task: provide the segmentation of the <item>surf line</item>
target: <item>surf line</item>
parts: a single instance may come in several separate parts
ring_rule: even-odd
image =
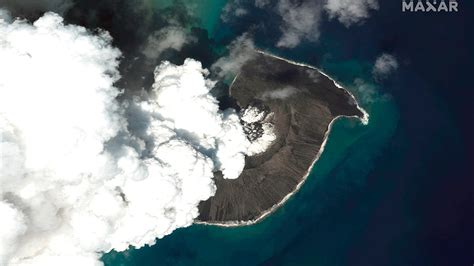
[[[306,67],[317,71],[332,81],[334,85],[349,94],[356,104],[358,110],[362,112],[363,116],[361,117],[355,115],[351,116],[341,115],[337,116],[331,120],[326,130],[322,144],[312,163],[301,180],[292,192],[287,194],[282,200],[261,214],[261,215],[254,219],[246,221],[237,221],[215,222],[211,222],[195,221],[194,224],[198,224],[223,227],[232,227],[253,225],[261,221],[274,212],[283,205],[297,192],[298,192],[309,176],[311,171],[323,152],[327,143],[331,131],[333,126],[334,122],[340,118],[356,118],[360,120],[363,125],[367,125],[369,122],[369,114],[361,107],[353,94],[328,75],[321,70],[313,66],[289,60],[269,53],[261,50],[256,50],[256,52],[287,62],[291,64]],[[239,75],[237,75],[232,82],[230,88],[231,89],[233,84]]]

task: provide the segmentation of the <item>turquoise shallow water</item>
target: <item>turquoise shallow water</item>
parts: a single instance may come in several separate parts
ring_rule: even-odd
[[[112,252],[103,256],[104,265],[315,265],[323,266],[352,265],[465,265],[472,247],[463,229],[472,227],[456,212],[466,207],[466,187],[472,186],[472,182],[466,185],[462,181],[466,169],[463,164],[466,157],[460,121],[472,121],[472,117],[456,116],[455,110],[464,110],[458,102],[469,101],[469,97],[458,97],[468,85],[459,79],[458,73],[473,68],[457,66],[462,65],[464,36],[463,23],[459,16],[430,17],[412,16],[397,13],[398,1],[380,1],[380,9],[367,24],[348,29],[335,22],[323,23],[321,37],[318,44],[310,43],[291,50],[278,50],[274,48],[275,38],[280,34],[278,26],[268,26],[255,36],[258,47],[290,59],[319,67],[351,91],[370,115],[369,125],[364,126],[354,119],[341,119],[335,122],[324,152],[301,189],[286,204],[260,223],[250,226],[232,228],[198,225],[180,229],[158,241],[154,246],[120,253]],[[215,40],[213,51],[219,54],[225,43],[239,36],[255,22],[250,15],[239,24],[224,25],[218,21],[225,0],[216,1],[206,1],[194,12],[200,19],[200,25],[207,30],[210,38]],[[371,71],[375,57],[385,51],[395,53],[400,59],[401,68],[392,80],[377,84],[372,78]],[[455,56],[438,54],[437,42],[451,38],[461,41],[445,41],[438,46],[448,47]],[[436,33],[426,31],[432,25],[459,25],[448,29],[432,28]],[[258,11],[257,20],[274,21]],[[444,68],[430,62],[434,55]]]
[[[294,195],[287,203],[267,218],[256,225],[232,228],[225,228],[212,226],[196,225],[178,230],[163,239],[157,241],[156,245],[136,250],[132,249],[122,253],[113,252],[104,256],[103,260],[106,265],[255,265],[263,263],[288,248],[297,239],[304,241],[304,236],[308,230],[326,230],[334,226],[344,228],[335,239],[333,234],[328,240],[327,232],[321,232],[321,238],[312,239],[306,244],[314,249],[314,255],[299,263],[319,262],[317,265],[334,265],[337,256],[327,257],[327,251],[335,252],[338,245],[343,245],[352,234],[357,234],[358,224],[353,225],[346,217],[335,217],[327,214],[333,208],[341,208],[340,204],[346,204],[347,197],[364,186],[367,177],[382,149],[395,130],[398,117],[397,109],[391,98],[378,94],[375,87],[375,92],[369,101],[360,104],[370,113],[370,123],[365,127],[356,119],[341,118],[335,122],[324,152],[312,171],[307,181],[299,192]],[[334,76],[345,85],[352,85],[355,77],[370,79],[370,75],[364,65],[353,61],[333,62],[329,60],[320,66],[329,74]],[[347,86],[358,97],[362,97],[356,86]],[[292,265],[292,259],[285,258],[280,260]],[[353,223],[360,223],[359,228],[364,223],[363,219]]]
[[[299,192],[292,197],[285,205],[267,218],[256,225],[232,228],[198,225],[178,230],[163,239],[158,241],[156,245],[138,250],[131,250],[121,253],[111,253],[104,257],[105,265],[256,265],[264,262],[275,254],[279,253],[297,239],[303,240],[307,230],[330,228],[336,223],[338,227],[343,227],[349,232],[340,232],[341,236],[326,238],[329,232],[325,232],[314,242],[307,242],[314,250],[314,256],[309,257],[307,263],[319,261],[321,265],[335,265],[333,260],[338,256],[326,258],[325,252],[332,247],[347,243],[346,239],[357,233],[357,225],[343,217],[339,218],[325,215],[333,208],[340,208],[339,204],[345,203],[347,196],[364,186],[367,173],[373,168],[374,160],[379,154],[381,148],[393,132],[397,116],[396,109],[390,101],[381,101],[368,106],[371,117],[369,125],[364,126],[352,119],[340,119],[335,123],[324,153],[313,169],[307,181]],[[352,221],[356,223],[362,223],[365,221]],[[288,261],[289,265],[295,261]]]
[[[357,233],[358,225],[347,227],[352,222],[343,217],[335,217],[327,214],[333,208],[341,208],[340,204],[345,204],[348,195],[364,186],[367,173],[373,168],[374,161],[387,141],[393,133],[396,126],[398,116],[396,106],[390,98],[371,94],[372,100],[361,104],[370,114],[370,125],[364,126],[354,119],[342,118],[335,122],[325,150],[301,190],[297,193],[283,206],[267,218],[256,225],[232,228],[225,228],[212,226],[196,225],[178,230],[163,239],[157,241],[156,245],[137,250],[133,249],[121,253],[111,252],[103,257],[104,265],[255,265],[263,263],[290,247],[297,239],[305,241],[304,237],[308,230],[321,230],[321,237],[306,243],[315,251],[309,258],[301,257],[299,263],[318,265],[334,265],[337,256],[328,256],[327,251],[336,252],[338,246],[344,244],[351,235]],[[355,77],[370,79],[370,73],[364,65],[354,61],[343,61],[335,62],[329,60],[320,66],[329,74],[334,76],[345,85],[352,84]],[[216,4],[206,3],[196,10],[201,19],[202,26],[207,29],[211,36],[216,27],[223,1]],[[328,232],[322,232],[335,224],[343,229],[335,239],[334,234],[328,239]],[[281,263],[293,264],[297,258],[281,258]],[[356,87],[348,87],[357,97],[361,97]],[[353,222],[363,224],[363,220]]]
[[[186,7],[189,14],[193,17],[198,19],[200,27],[207,30],[211,36],[214,32],[216,27],[218,27],[221,11],[226,4],[228,0],[189,0],[185,2],[182,2]],[[172,6],[172,5],[179,1],[173,0],[149,0],[150,6],[156,9],[160,9]]]

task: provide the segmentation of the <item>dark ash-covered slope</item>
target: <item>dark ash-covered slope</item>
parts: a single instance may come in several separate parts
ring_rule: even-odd
[[[271,120],[276,138],[272,145],[264,152],[256,155],[247,157],[245,168],[239,178],[234,180],[223,179],[221,173],[216,173],[215,180],[217,187],[216,195],[199,205],[199,221],[215,224],[228,225],[235,225],[251,223],[260,219],[277,207],[292,193],[297,190],[299,186],[305,179],[314,161],[319,157],[319,153],[326,139],[331,122],[339,116],[353,116],[362,119],[367,118],[356,102],[352,95],[345,90],[336,86],[334,82],[316,69],[306,66],[298,65],[264,53],[257,53],[255,57],[243,66],[240,73],[231,86],[231,95],[242,109],[251,106],[258,106],[273,113]]]

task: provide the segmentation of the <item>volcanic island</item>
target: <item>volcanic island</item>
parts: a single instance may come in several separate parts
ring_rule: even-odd
[[[245,128],[249,140],[255,140],[265,134],[265,125],[271,126],[271,142],[265,150],[246,157],[244,169],[238,179],[224,179],[219,171],[214,176],[217,189],[215,195],[199,205],[198,223],[226,226],[246,225],[256,223],[278,208],[294,193],[299,189],[306,179],[313,165],[318,159],[323,150],[333,122],[340,117],[351,117],[360,119],[364,123],[368,123],[368,115],[358,104],[353,95],[317,68],[294,62],[260,51],[255,51],[255,56],[243,65],[240,72],[230,86],[230,95],[242,110],[256,109],[262,116],[254,121],[247,121]]]

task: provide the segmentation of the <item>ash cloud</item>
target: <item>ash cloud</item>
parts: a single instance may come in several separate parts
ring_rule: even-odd
[[[0,231],[0,265],[101,265],[99,259],[102,253],[112,250],[123,251],[130,246],[139,247],[152,244],[177,228],[189,226],[198,215],[197,205],[214,194],[213,171],[222,171],[225,178],[237,178],[244,165],[244,159],[249,145],[238,116],[233,110],[220,111],[216,99],[209,93],[215,83],[206,78],[208,73],[197,60],[187,59],[181,67],[165,61],[154,70],[152,87],[133,97],[126,97],[115,84],[120,79],[119,64],[122,53],[112,46],[112,37],[105,30],[94,33],[80,26],[65,25],[61,16],[48,12],[32,24],[22,20],[9,21],[0,17],[0,136],[0,213],[3,222]]]

